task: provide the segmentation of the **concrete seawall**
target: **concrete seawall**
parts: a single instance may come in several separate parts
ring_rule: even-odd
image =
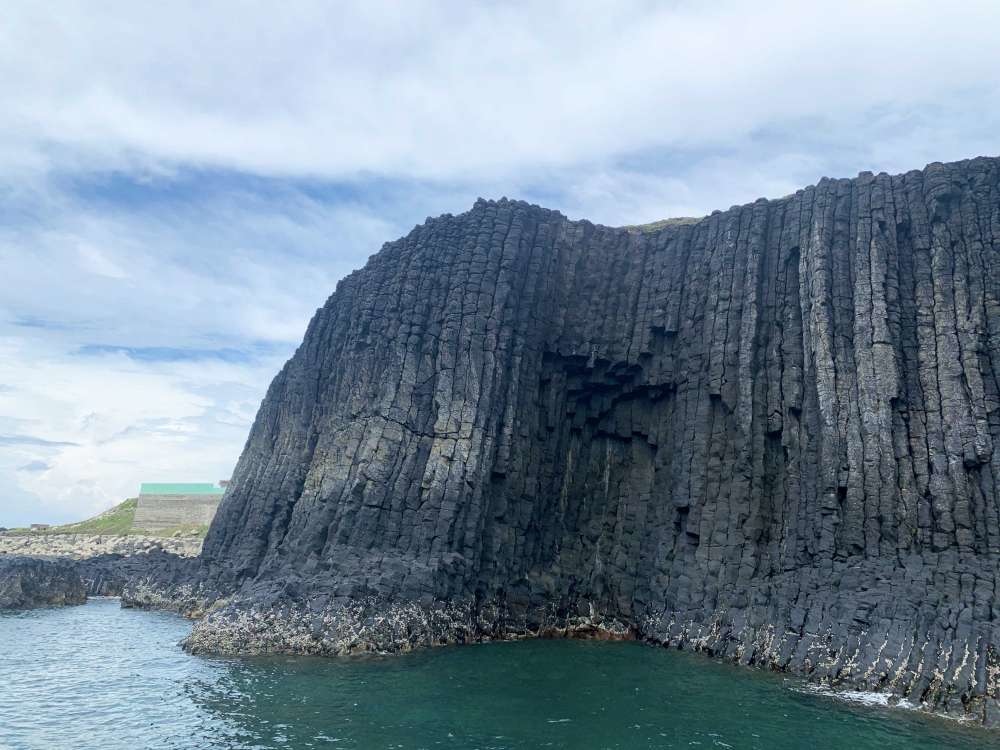
[[[159,532],[185,527],[208,526],[214,517],[222,495],[194,494],[144,494],[139,496],[133,523],[133,529],[146,532]]]

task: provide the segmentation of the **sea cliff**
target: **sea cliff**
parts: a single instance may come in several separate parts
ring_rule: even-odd
[[[706,652],[735,661],[796,672],[818,681],[892,693],[946,713],[997,722],[1000,691],[1000,629],[996,600],[1000,553],[1000,158],[979,158],[896,175],[863,173],[854,179],[826,179],[778,200],[761,200],[691,221],[630,228],[607,228],[518,201],[478,201],[468,213],[429,219],[345,279],[309,324],[304,341],[269,387],[223,503],[195,562],[129,585],[127,603],[209,613],[196,625],[188,645],[197,651],[343,653],[537,635],[602,633]]]

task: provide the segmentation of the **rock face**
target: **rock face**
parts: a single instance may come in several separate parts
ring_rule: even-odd
[[[893,176],[882,174],[822,182],[779,200],[766,200],[650,231],[601,227],[516,201],[478,201],[469,213],[428,220],[345,279],[311,322],[302,345],[272,383],[203,549],[196,591],[226,603],[197,625],[189,645],[196,650],[334,653],[548,633],[605,633],[689,648],[859,687],[888,690],[943,710],[993,720],[1000,691],[1000,575],[1000,196],[1000,159],[981,158]]]
[[[11,609],[24,609],[52,605],[68,605],[83,604],[86,600],[86,588],[74,564],[68,561],[44,560],[25,557],[0,557],[0,610]]]
[[[0,562],[22,558],[54,560],[67,570],[72,568],[82,580],[87,596],[120,596],[131,580],[142,581],[154,576],[163,581],[175,569],[189,570],[184,561],[198,555],[203,539],[195,537],[165,538],[141,536],[70,534],[0,534]],[[4,568],[0,568],[0,586],[4,585]]]
[[[167,574],[178,569],[188,572],[191,558],[155,548],[146,552],[137,552],[130,554],[110,553],[87,557],[74,561],[76,568],[86,587],[88,596],[121,596],[124,590],[134,582],[146,580],[155,575],[159,580],[163,580]]]

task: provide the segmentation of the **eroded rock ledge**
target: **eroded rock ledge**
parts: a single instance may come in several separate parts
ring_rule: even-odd
[[[479,201],[468,213],[428,220],[341,282],[268,392],[203,550],[189,572],[150,577],[126,591],[127,602],[204,613],[188,644],[196,651],[345,653],[568,631],[621,633],[856,687],[887,690],[939,710],[996,723],[1000,689],[997,575],[1000,553],[1000,218],[1000,159],[982,158],[907,173],[822,181],[793,195],[647,231],[601,227],[516,201]]]
[[[86,587],[74,565],[67,561],[37,559],[22,557],[0,557],[0,611],[11,609],[29,609],[37,607],[84,604],[87,596]]]

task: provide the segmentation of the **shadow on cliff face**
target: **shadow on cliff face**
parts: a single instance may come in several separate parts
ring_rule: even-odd
[[[189,645],[198,651],[345,653],[566,631],[621,633],[863,688],[892,691],[940,710],[995,721],[1000,684],[995,598],[1000,547],[1000,459],[994,450],[1000,424],[1000,159],[981,158],[895,176],[863,174],[853,180],[825,180],[778,201],[762,201],[647,232],[600,227],[517,201],[478,201],[469,213],[429,220],[342,281],[267,392],[229,490],[205,542],[198,576],[151,583],[130,596],[136,602],[216,607],[196,628]]]

